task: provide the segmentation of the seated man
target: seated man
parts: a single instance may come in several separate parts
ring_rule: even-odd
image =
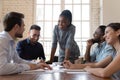
[[[20,57],[26,60],[33,60],[38,58],[39,56],[39,59],[43,58],[41,59],[45,60],[45,56],[42,44],[38,42],[39,36],[40,36],[40,32],[41,28],[37,25],[32,25],[30,29],[28,38],[27,38],[23,40],[18,42],[16,49]]]
[[[48,65],[44,63],[40,63],[36,64],[37,63],[32,63],[29,61],[24,60],[19,57],[16,51],[14,45],[15,47],[15,40],[18,38],[22,38],[24,30],[25,25],[24,22],[24,14],[16,12],[10,12],[6,14],[3,20],[4,30],[3,32],[0,32],[0,75],[6,75],[18,73],[28,70],[43,69],[47,68],[50,69],[52,68]]]
[[[63,65],[67,68],[83,68],[87,66],[96,67],[104,67],[108,65],[112,60],[112,56],[113,56],[115,52],[113,48],[111,47],[113,46],[108,45],[105,40],[104,37],[104,33],[106,26],[99,26],[96,30],[94,34],[94,38],[87,41],[87,46],[85,55],[85,59],[87,63],[85,64],[72,64],[68,61],[65,61],[66,64]],[[94,49],[94,50],[90,52],[91,47],[94,43],[98,43],[98,44]]]

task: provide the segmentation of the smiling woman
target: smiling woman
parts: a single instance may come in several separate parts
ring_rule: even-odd
[[[85,68],[85,70],[95,75],[102,77],[109,77],[113,76],[113,77],[117,79],[115,80],[120,80],[120,67],[119,63],[120,59],[120,23],[109,23],[111,24],[107,25],[107,27],[105,31],[105,39],[107,43],[113,46],[116,51],[116,55],[113,55],[114,59],[113,60],[107,67],[103,68],[88,68],[90,67]]]
[[[79,59],[77,58],[81,55],[80,54],[79,48],[75,40],[74,39],[75,31],[76,27],[72,24],[72,12],[71,14],[70,10],[63,10],[59,16],[58,22],[57,26],[56,24],[53,32],[53,39],[52,43],[51,54],[50,61],[48,61],[48,63],[52,63],[54,59],[53,60],[57,47],[58,42],[59,44],[59,51],[58,62],[63,62],[65,60],[70,60],[73,64],[74,62],[74,60]]]
[[[90,7],[91,3],[90,5],[90,0],[36,0],[36,16],[35,14],[36,18],[36,24],[41,25],[41,37],[40,42],[42,42],[45,49],[45,52],[46,56],[50,56],[51,45],[52,39],[52,32],[54,28],[53,26],[57,24],[59,15],[60,14],[62,10],[66,9],[70,10],[73,15],[73,21],[72,23],[76,26],[76,30],[75,39],[79,45],[78,45],[80,49],[82,54],[80,55],[84,55],[85,50],[86,46],[86,42],[85,42],[90,36]]]

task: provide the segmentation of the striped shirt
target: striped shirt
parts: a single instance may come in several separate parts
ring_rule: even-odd
[[[27,63],[31,63],[20,58],[19,57],[15,50],[15,46],[14,45],[15,43],[11,36],[6,32],[4,31],[0,33],[0,75],[5,75],[17,73],[21,72],[25,70],[29,70],[30,68],[28,64],[27,66]]]

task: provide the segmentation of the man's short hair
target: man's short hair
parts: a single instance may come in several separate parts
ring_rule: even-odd
[[[104,36],[106,27],[105,25],[101,25],[97,28],[101,29],[101,32]]]
[[[4,30],[8,32],[11,30],[12,30],[13,26],[14,27],[17,23],[20,27],[22,23],[22,18],[24,18],[24,14],[16,12],[8,12],[10,13],[6,14],[3,20]]]
[[[41,29],[41,27],[37,25],[36,26],[35,24],[31,26],[30,29],[30,30],[34,29],[40,31]]]

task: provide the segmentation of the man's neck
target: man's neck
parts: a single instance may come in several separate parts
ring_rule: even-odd
[[[8,32],[8,33],[12,38],[13,39],[15,40],[16,39],[14,33],[11,31]]]

